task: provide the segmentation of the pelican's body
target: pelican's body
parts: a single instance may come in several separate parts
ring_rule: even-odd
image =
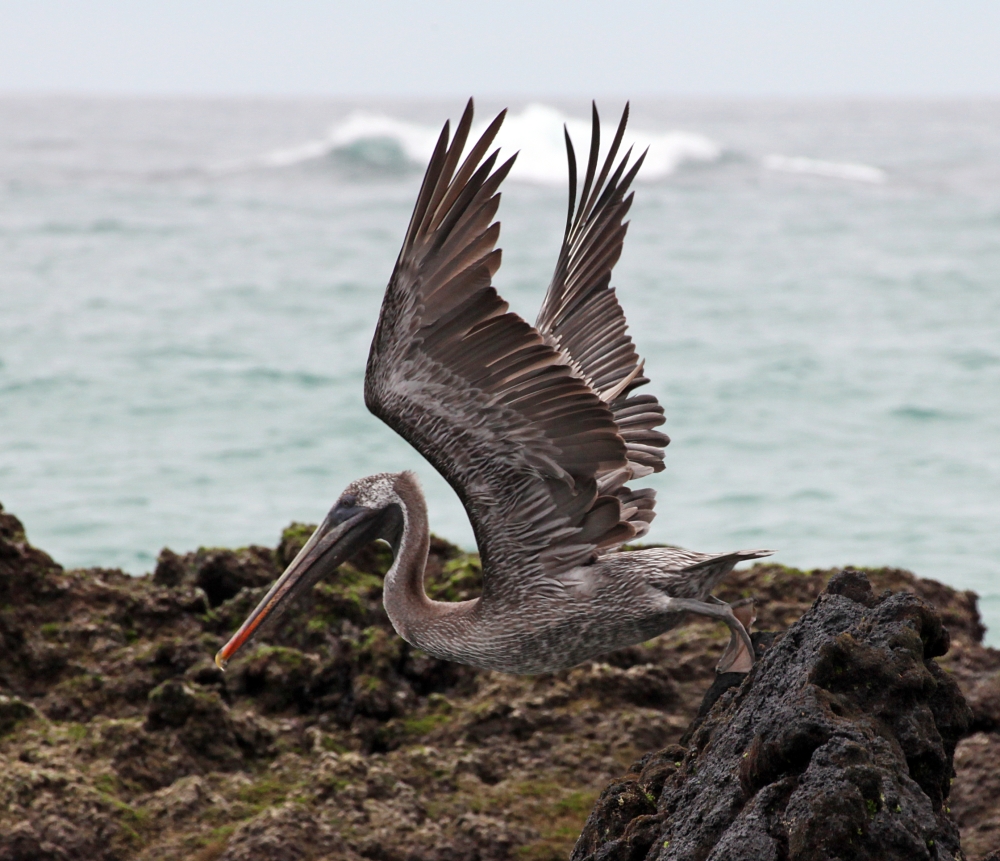
[[[571,568],[550,583],[535,587],[524,600],[497,599],[488,592],[481,598],[463,602],[439,602],[428,599],[422,583],[429,544],[426,505],[413,473],[376,475],[353,483],[347,490],[358,499],[399,499],[400,510],[408,513],[394,545],[395,560],[385,578],[384,603],[396,631],[411,644],[437,657],[488,669],[520,674],[548,672],[570,667],[622,647],[647,641],[682,622],[691,602],[703,603],[715,586],[742,558],[754,558],[754,553],[718,555],[694,553],[670,546],[603,555],[595,563]],[[725,605],[708,605],[719,608],[710,614],[725,617]]]
[[[467,602],[432,602],[423,587],[430,531],[424,498],[413,473],[383,473],[350,484],[311,539],[217,658],[222,666],[287,602],[367,542],[382,538],[392,546],[395,560],[385,579],[384,603],[393,626],[404,640],[436,657],[510,673],[538,673],[561,669],[658,635],[694,613],[725,621],[734,634],[719,669],[748,669],[753,657],[747,630],[728,605],[711,597],[712,588],[740,561],[769,554],[767,550],[705,555],[667,546],[620,553],[621,543],[646,533],[653,517],[654,491],[627,483],[661,469],[668,438],[654,429],[665,420],[655,397],[632,393],[646,381],[609,278],[619,256],[632,197],[625,195],[643,157],[625,173],[629,153],[612,172],[628,110],[598,175],[599,127],[596,114],[587,173],[577,209],[575,156],[567,134],[570,169],[570,204],[565,237],[553,279],[534,328],[511,312],[491,284],[499,263],[496,191],[514,159],[493,171],[497,153],[483,159],[504,115],[499,116],[458,166],[472,120],[471,101],[449,146],[447,123],[430,163],[383,305],[368,361],[364,392],[368,408],[413,444],[453,486],[468,510],[482,558],[484,586],[481,597]]]

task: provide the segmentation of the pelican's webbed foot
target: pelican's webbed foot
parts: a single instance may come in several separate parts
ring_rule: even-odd
[[[748,598],[739,601],[729,606],[737,620],[741,625],[746,638],[731,628],[731,639],[718,664],[716,670],[720,674],[729,672],[748,673],[754,664],[754,652],[752,641],[748,642],[750,629],[756,619],[755,604],[754,599]]]
[[[752,668],[754,661],[754,649],[748,631],[756,617],[753,598],[744,599],[730,605],[710,595],[709,601],[703,602],[690,599],[671,598],[671,607],[722,621],[731,629],[731,639],[716,668],[717,673],[737,672],[746,673]]]

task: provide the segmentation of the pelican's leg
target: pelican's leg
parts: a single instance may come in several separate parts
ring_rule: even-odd
[[[670,608],[705,616],[723,621],[730,629],[732,637],[716,669],[718,673],[733,672],[748,672],[754,662],[754,649],[745,625],[740,616],[746,616],[746,625],[752,624],[753,619],[752,598],[732,606],[711,595],[709,601],[703,602],[691,599],[670,598]],[[742,612],[738,616],[733,607]],[[748,606],[751,613],[745,613]]]
[[[717,672],[721,673],[730,672],[749,672],[754,662],[754,651],[748,649],[742,638],[738,636],[736,630],[731,630],[731,639],[717,666]],[[752,625],[756,621],[755,599],[751,597],[738,600],[729,605],[748,634]],[[706,600],[716,605],[726,605],[726,602],[710,594]]]
[[[746,673],[753,667],[755,653],[753,649],[748,649],[742,638],[735,631],[731,632],[731,640],[718,664],[717,671],[721,673],[730,672]],[[733,613],[748,634],[756,618],[755,600],[751,598],[744,598],[730,605]],[[715,601],[722,604],[721,600],[716,598]]]

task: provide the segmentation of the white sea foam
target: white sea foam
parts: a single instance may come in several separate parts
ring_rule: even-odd
[[[828,178],[877,184],[885,182],[886,178],[885,171],[877,167],[860,163],[842,162],[835,162],[798,156],[789,156],[774,154],[766,156],[763,160],[763,166],[769,170],[787,173],[803,174]]]
[[[337,155],[351,155],[376,167],[387,162],[386,146],[403,161],[420,167],[429,160],[440,129],[374,113],[357,111],[330,129],[326,137],[269,152],[249,159],[218,165],[216,169],[224,172],[261,167],[280,168]],[[521,112],[508,115],[496,139],[503,159],[518,151],[518,158],[510,176],[515,179],[538,184],[563,184],[566,180],[566,158],[562,125],[567,126],[577,148],[578,162],[585,159],[589,143],[590,121],[570,117],[551,107],[532,103]],[[721,147],[714,141],[700,134],[683,131],[650,131],[630,128],[625,137],[625,145],[634,145],[637,153],[648,147],[649,151],[638,178],[648,181],[664,178],[685,162],[713,162],[721,156]],[[475,141],[488,124],[485,120],[473,126],[470,140]],[[612,132],[605,126],[605,147]]]
[[[365,410],[361,386],[373,326],[430,145],[404,131],[329,112],[317,127],[314,101],[0,98],[0,501],[23,519],[33,540],[69,568],[96,565],[139,573],[154,567],[158,549],[274,543],[289,520],[322,517],[337,490],[359,475],[412,466],[421,477],[436,532],[472,549],[476,542],[458,496],[404,440]],[[668,470],[643,483],[659,491],[661,512],[648,539],[697,547],[777,546],[784,564],[828,568],[846,563],[902,566],[979,594],[989,644],[1000,648],[1000,470],[996,440],[1000,419],[1000,330],[996,200],[1000,198],[1000,103],[883,103],[876,156],[867,156],[870,104],[821,101],[797,106],[793,147],[783,105],[704,102],[649,104],[628,129],[703,129],[727,144],[745,141],[746,156],[706,165],[681,191],[671,177],[643,186],[614,280],[652,384],[641,391],[660,396],[672,420]],[[558,185],[511,188],[500,213],[505,260],[496,285],[530,321],[549,281],[565,212],[565,163],[556,125]],[[769,152],[877,164],[889,172],[883,186],[767,171],[760,162]],[[189,169],[233,155],[267,153],[218,184]],[[606,148],[618,116],[607,103],[602,138]],[[588,128],[573,125],[579,158],[586,159]],[[327,127],[335,122],[347,143],[332,154]],[[396,120],[409,119],[385,101],[368,108]],[[442,118],[428,113],[423,133],[436,135]]]
[[[508,116],[497,139],[505,155],[521,150],[511,176],[521,180],[538,183],[565,183],[567,174],[566,155],[563,128],[564,123],[575,143],[578,162],[583,162],[588,152],[591,122],[566,116],[554,108],[539,104],[531,104],[521,113]],[[672,173],[684,162],[713,162],[721,156],[721,147],[714,141],[700,134],[682,131],[655,132],[637,128],[626,131],[625,145],[633,145],[637,154],[648,147],[649,151],[638,178],[648,181],[660,179]],[[603,143],[608,146],[614,127],[605,118]]]

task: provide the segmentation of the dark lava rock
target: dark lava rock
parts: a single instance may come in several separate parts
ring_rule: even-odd
[[[676,704],[679,699],[678,689],[666,668],[653,664],[634,665],[625,669],[608,664],[596,664],[589,672],[578,679],[575,690],[578,696],[594,696],[603,704],[624,703],[658,709],[666,709]]]
[[[170,549],[165,547],[161,551],[158,557],[156,566],[153,573],[153,582],[159,586],[174,587],[179,586],[190,574],[190,567],[186,562],[184,558]]]
[[[1000,733],[977,732],[960,742],[956,750],[955,761],[957,776],[951,788],[948,803],[961,831],[963,848],[969,858],[974,859],[987,854],[1000,855]]]
[[[198,707],[198,694],[192,689],[178,681],[171,681],[159,686],[150,693],[148,698],[149,702],[147,713],[146,729],[155,731],[167,727],[183,727],[190,716],[194,714]]]
[[[611,785],[588,820],[572,858],[581,859],[762,859],[962,859],[958,829],[946,808],[956,744],[967,730],[972,716],[956,684],[932,659],[948,650],[948,633],[931,607],[911,593],[875,597],[865,575],[847,570],[832,579],[829,588],[756,665],[739,688],[725,692],[702,725],[692,735],[689,748],[666,753],[675,770],[667,771],[661,792],[646,797],[640,770]]]
[[[36,712],[34,708],[17,697],[10,697],[0,694],[0,737],[14,729],[19,722],[35,716]]]
[[[236,666],[228,681],[235,694],[256,697],[261,709],[266,712],[278,712],[294,705],[307,710],[312,696],[313,681],[319,671],[319,662],[315,656],[306,654],[296,649],[275,646],[259,648],[244,661]]]
[[[727,691],[742,684],[746,677],[746,673],[734,672],[717,673],[713,682],[703,699],[696,716],[681,739],[681,744],[688,744],[692,736],[704,721],[719,698]],[[756,660],[761,660],[766,652],[780,635],[773,632],[754,632],[751,636],[751,640],[754,646]]]
[[[241,589],[267,586],[279,576],[280,572],[273,552],[268,548],[253,546],[237,551],[223,549],[199,550],[195,559],[195,581],[197,586],[204,590],[211,606],[215,607],[238,594]]]
[[[574,856],[590,858],[605,847],[613,846],[618,854],[607,857],[642,858],[655,839],[662,825],[662,817],[657,815],[657,801],[667,780],[673,777],[681,767],[688,751],[680,745],[673,745],[656,753],[648,754],[632,766],[623,778],[614,782],[603,791],[574,850]]]
[[[326,851],[338,848],[343,852],[343,845],[332,832],[301,806],[289,804],[279,808],[268,810],[238,828],[229,841],[224,852],[218,857],[220,861],[310,861]]]
[[[804,571],[764,564],[733,572],[718,592],[728,602],[755,595],[760,628],[785,631],[833,584],[791,640],[771,645],[780,662],[761,651],[776,635],[753,634],[762,661],[746,687],[743,675],[716,676],[714,668],[727,637],[722,625],[697,619],[654,640],[563,672],[528,678],[489,673],[432,658],[397,638],[382,606],[382,578],[391,560],[387,548],[373,544],[313,590],[222,673],[211,660],[313,530],[293,524],[275,549],[162,551],[154,575],[141,578],[102,568],[66,570],[30,544],[18,519],[0,509],[0,861],[38,859],[128,861],[294,858],[403,861],[554,859],[568,857],[593,806],[598,804],[577,851],[591,857],[656,857],[666,839],[694,840],[674,819],[714,817],[720,835],[758,810],[779,850],[815,822],[810,803],[839,828],[864,806],[869,838],[899,807],[909,820],[925,813],[931,835],[952,808],[969,861],[978,861],[1000,844],[1000,652],[984,647],[975,596],[897,569],[869,570],[873,593],[854,572]],[[948,729],[949,688],[917,653],[941,651],[946,639],[915,599],[876,600],[886,590],[910,592],[936,607],[950,634],[951,649],[935,662],[959,685],[972,707],[971,733],[955,749],[956,776],[947,798],[947,758],[956,729]],[[479,558],[434,538],[427,570],[427,592],[437,600],[468,600],[481,592]],[[739,759],[733,781],[695,785],[699,774],[722,775],[725,750]],[[847,820],[821,800],[824,786],[848,809]],[[921,855],[905,842],[883,856]],[[754,768],[741,774],[742,753],[753,751]],[[936,853],[953,845],[934,835]],[[815,649],[825,624],[827,651]],[[750,841],[741,857],[759,857]]]
[[[56,577],[50,576],[61,572],[62,568],[45,553],[29,544],[22,524],[17,517],[4,511],[0,504],[0,607],[16,605],[25,602],[47,602],[59,597],[64,591],[64,584]],[[5,630],[0,624],[0,647],[10,647],[4,640]]]
[[[187,585],[201,589],[212,608],[217,607],[240,593],[244,588],[252,590],[269,585],[281,572],[285,539],[276,551],[258,545],[234,550],[219,548],[200,548],[197,552],[180,555],[168,548],[161,550],[151,580],[156,585],[171,588]],[[294,523],[285,533],[286,538],[296,531]]]

